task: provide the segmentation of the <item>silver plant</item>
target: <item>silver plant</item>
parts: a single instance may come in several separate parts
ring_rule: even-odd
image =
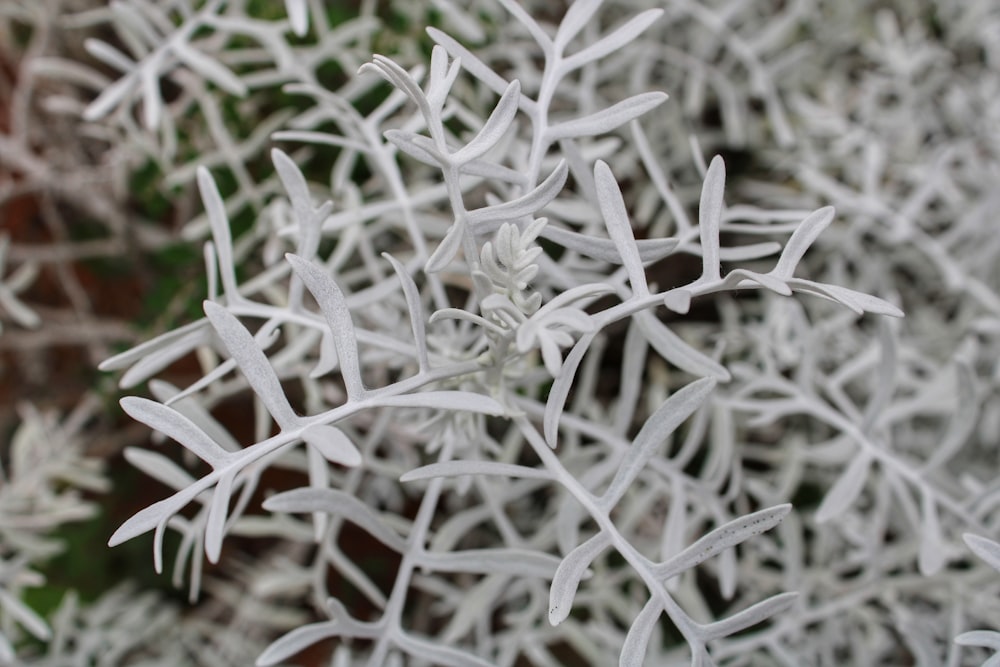
[[[78,115],[156,157],[173,186],[196,186],[205,213],[185,227],[186,237],[203,240],[208,286],[203,317],[104,361],[127,389],[148,381],[151,396],[122,399],[123,411],[182,446],[181,460],[162,450],[127,448],[127,460],[173,490],[118,528],[112,546],[152,532],[154,567],[163,569],[166,531],[180,534],[173,579],[196,601],[245,611],[241,627],[190,614],[183,654],[153,653],[199,664],[280,664],[332,638],[331,665],[974,664],[1000,645],[989,629],[997,616],[995,438],[997,419],[995,240],[987,220],[997,168],[995,73],[998,15],[986,2],[854,5],[814,0],[774,3],[577,0],[558,16],[542,2],[432,2],[442,26],[428,28],[429,62],[410,41],[379,35],[376,4],[364,2],[358,19],[333,27],[321,2],[286,0],[287,19],[255,18],[246,2],[131,1],[77,16],[78,25],[113,24],[120,45],[90,40],[86,50],[119,73]],[[250,136],[235,136],[220,110],[258,113],[278,88],[302,102],[294,111],[270,111]],[[237,438],[213,413],[223,401],[251,395],[252,439]],[[235,537],[271,537],[280,544],[266,562],[243,566],[227,549]],[[185,388],[157,379],[165,367],[193,353],[203,377]],[[231,569],[252,595],[202,575],[203,560]],[[341,88],[326,89],[317,70],[329,61],[352,73]],[[43,622],[8,595],[7,611],[40,638]],[[235,239],[229,221],[250,211],[255,226]],[[414,25],[426,19],[420,2],[395,6]],[[270,469],[283,469],[299,486],[272,488]],[[757,159],[758,169],[741,168],[714,151]],[[259,178],[249,165],[267,155],[274,173]],[[354,590],[353,601],[328,589],[331,576]],[[197,143],[197,159],[179,159],[184,140]],[[366,561],[350,541],[363,539],[377,557]],[[328,174],[309,170],[322,155]]]

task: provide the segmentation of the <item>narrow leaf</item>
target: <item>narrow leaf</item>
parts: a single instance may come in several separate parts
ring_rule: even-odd
[[[215,303],[206,301],[204,305],[205,312],[230,354],[241,370],[254,391],[282,429],[291,427],[298,422],[298,418],[290,406],[280,382],[274,370],[266,356],[247,329],[225,308]]]
[[[139,511],[123,523],[109,539],[108,545],[112,547],[122,543],[152,530],[159,524],[165,524],[169,518],[175,514],[201,492],[189,486],[170,497],[155,503]]]
[[[842,304],[860,315],[866,312],[894,317],[903,317],[904,313],[897,307],[879,298],[842,287],[814,282],[806,279],[790,278],[786,282],[793,290],[817,295]]]
[[[967,533],[963,535],[963,539],[968,547],[981,559],[996,570],[1000,571],[1000,544],[988,539],[974,534]]]
[[[962,633],[955,638],[955,643],[965,646],[975,646],[988,648],[996,651],[1000,651],[1000,632],[988,630],[976,630]]]
[[[309,624],[297,628],[287,633],[270,644],[254,663],[258,667],[269,667],[281,663],[312,645],[329,638],[339,636],[343,628],[335,621],[325,621],[317,623]]]
[[[98,369],[102,371],[118,370],[129,366],[143,359],[155,351],[174,346],[178,340],[193,332],[207,330],[207,320],[200,319],[167,332],[107,359],[99,364]],[[186,346],[184,353],[190,350]]]
[[[602,531],[578,546],[563,559],[554,575],[550,590],[549,621],[552,626],[558,625],[569,616],[579,583],[586,573],[590,565],[611,543],[610,537]]]
[[[214,441],[189,419],[175,410],[160,403],[140,397],[126,397],[119,401],[124,411],[134,419],[175,440],[214,468],[227,461],[229,453]]]
[[[729,287],[733,286],[744,287],[754,283],[783,296],[788,296],[792,294],[792,290],[784,281],[769,274],[764,274],[744,269],[734,269],[727,274],[723,282],[724,287]]]
[[[921,494],[922,516],[922,521],[918,559],[918,564],[921,574],[925,576],[932,576],[938,573],[944,566],[946,561],[944,547],[945,542],[942,532],[936,504],[932,495],[925,490]]]
[[[551,579],[560,565],[560,559],[552,555],[528,550],[508,548],[478,549],[439,552],[423,552],[415,559],[420,567],[425,567],[438,572],[457,572],[487,575],[497,573],[509,574],[524,577]]]
[[[462,67],[479,80],[498,95],[502,95],[508,89],[509,83],[483,62],[474,54],[450,36],[436,28],[428,27],[426,31],[433,41],[445,48],[452,57],[461,61]],[[520,108],[530,115],[535,106],[535,102],[522,94],[519,99]]]
[[[443,645],[439,643],[417,638],[414,634],[400,632],[394,642],[410,655],[420,658],[426,663],[439,667],[495,667],[495,663],[491,662],[465,651]]]
[[[664,13],[662,9],[651,9],[642,12],[600,39],[594,43],[578,51],[563,61],[562,66],[567,71],[571,71],[605,56],[625,46],[633,41]]]
[[[508,221],[535,214],[555,198],[562,189],[568,176],[568,165],[564,160],[560,160],[553,172],[540,184],[534,189],[525,195],[515,200],[470,211],[466,217],[471,224],[483,224],[496,221]]]
[[[371,63],[366,63],[360,67],[357,73],[361,74],[374,69],[377,73],[406,94],[418,107],[425,118],[431,117],[431,111],[424,93],[411,74],[387,57],[375,53]]]
[[[153,58],[142,67],[138,69],[138,75],[140,80],[142,93],[143,124],[146,129],[152,131],[158,128],[162,114],[163,100],[160,93],[160,82],[157,73],[157,66],[153,64],[152,60],[161,60],[157,58]]]
[[[407,550],[406,542],[385,524],[375,511],[353,495],[331,488],[315,488],[301,487],[272,496],[262,504],[265,510],[295,513],[325,512],[331,515],[342,517],[367,531],[371,536],[390,548],[401,553]]]
[[[497,416],[505,415],[507,409],[493,398],[472,392],[455,390],[441,390],[398,395],[373,397],[371,401],[375,405],[387,407],[415,408],[426,408],[452,411],[461,410]]]
[[[518,102],[520,95],[520,83],[516,79],[509,84],[498,103],[477,135],[464,147],[451,155],[451,161],[458,166],[480,157],[496,145],[509,128],[518,110]]]
[[[134,73],[125,76],[104,89],[86,108],[83,113],[84,120],[91,122],[101,119],[110,113],[114,107],[121,103],[124,98],[132,93],[136,83]]]
[[[798,592],[787,592],[772,596],[745,609],[729,617],[703,627],[701,635],[704,640],[711,640],[729,636],[763,621],[790,608],[799,596]]]
[[[597,332],[591,332],[583,334],[564,359],[559,374],[555,376],[547,398],[543,423],[544,438],[549,446],[555,448],[557,441],[559,424],[570,391],[573,386],[576,372]]]
[[[622,263],[622,257],[613,240],[594,237],[549,225],[542,230],[540,236],[557,243],[565,248],[596,259],[617,264]],[[668,256],[676,249],[679,241],[675,238],[665,238],[663,239],[649,239],[636,242],[639,252],[639,259],[644,263],[658,260]]]
[[[700,376],[709,376],[721,382],[727,382],[731,378],[729,371],[716,361],[692,347],[674,333],[650,311],[646,310],[635,314],[633,318],[638,323],[649,343],[662,357],[682,370]]]
[[[204,204],[209,221],[216,251],[219,260],[218,265],[224,293],[229,304],[237,303],[240,299],[235,274],[235,259],[233,254],[232,237],[228,217],[226,213],[223,201],[210,172],[204,167],[197,167],[197,180],[200,194]]]
[[[154,375],[198,347],[209,344],[212,338],[211,328],[205,318],[191,324],[198,325],[180,336],[171,338],[169,343],[157,349],[149,349],[148,353],[124,373],[119,381],[119,386],[123,388],[133,387],[147,380]],[[152,343],[164,340],[162,337],[149,342]]]
[[[0,608],[4,609],[8,614],[36,638],[43,641],[48,640],[52,635],[51,631],[42,617],[20,600],[7,592],[4,588],[0,588]],[[16,664],[12,662],[7,664]]]
[[[284,152],[276,148],[271,151],[272,161],[280,180],[292,203],[296,217],[301,225],[311,218],[312,202],[308,185],[301,171],[294,161]]]
[[[643,664],[645,656],[652,633],[657,626],[657,622],[664,609],[656,597],[651,597],[632,623],[627,634],[620,654],[619,663],[620,667],[634,667]]]
[[[306,0],[285,0],[285,7],[293,32],[299,37],[305,36],[308,31],[309,23],[308,5]]]
[[[356,467],[362,463],[362,456],[354,444],[342,430],[334,426],[322,424],[313,424],[303,429],[302,438],[306,443],[320,452],[327,461],[349,467]]]
[[[123,73],[132,71],[136,66],[135,61],[130,58],[121,51],[103,41],[92,38],[88,38],[84,40],[84,47],[86,51],[99,60]]]
[[[186,42],[174,40],[171,44],[171,50],[178,59],[191,70],[229,94],[240,98],[245,97],[248,91],[247,85],[234,73],[217,60],[199,51]]]
[[[687,524],[687,501],[685,488],[683,480],[678,479],[673,481],[669,508],[665,526],[662,535],[660,552],[662,560],[682,551]],[[674,590],[678,584],[677,580],[672,580],[666,584],[670,590]]]
[[[866,452],[858,452],[855,457],[833,485],[827,493],[816,512],[816,522],[821,523],[836,518],[850,506],[860,493],[868,476],[872,461],[871,457]]]
[[[623,459],[605,494],[601,498],[601,504],[606,510],[614,507],[666,438],[674,431],[704,403],[717,384],[713,378],[702,378],[683,387],[672,395],[646,420]]]
[[[335,344],[333,340],[332,333],[327,330],[322,333],[319,345],[319,353],[316,365],[310,372],[309,378],[318,378],[323,376],[337,368],[338,361]]]
[[[769,274],[781,279],[791,278],[797,265],[809,247],[830,224],[833,220],[835,215],[835,209],[829,206],[818,209],[805,218],[799,225],[786,243],[777,263]]]
[[[599,206],[610,237],[614,243],[623,264],[626,269],[633,292],[638,297],[648,296],[649,291],[645,273],[619,186],[608,165],[602,161],[597,161],[594,170],[594,175]]]
[[[217,563],[221,554],[221,548],[225,533],[225,525],[228,513],[236,471],[221,475],[213,494],[206,523],[205,536],[205,553],[210,563]]]
[[[451,261],[455,258],[461,246],[464,235],[464,226],[456,221],[448,230],[440,243],[428,259],[424,269],[425,273],[436,273],[446,268]]]
[[[343,294],[332,278],[318,265],[294,254],[286,254],[286,258],[292,266],[295,272],[313,295],[325,317],[333,337],[343,379],[349,400],[362,399],[367,392],[362,383],[356,337],[352,318]]]
[[[400,281],[406,301],[415,342],[419,368],[422,373],[430,369],[426,337],[425,319],[418,288],[402,264],[393,257],[387,253],[383,253],[383,257],[390,262]]]
[[[724,194],[726,173],[724,162],[720,156],[714,156],[706,173],[702,188],[699,209],[699,229],[703,262],[702,279],[706,281],[720,280],[719,231],[724,202]]]
[[[602,5],[604,0],[574,0],[565,13],[557,31],[554,41],[555,50],[561,53],[569,43],[592,18],[595,13]]]
[[[552,475],[544,469],[512,464],[490,461],[457,460],[426,465],[407,472],[400,477],[400,482],[409,482],[426,479],[454,477],[468,475],[494,475],[512,479],[517,478],[552,479]]]
[[[517,0],[497,0],[503,7],[528,30],[531,35],[547,55],[553,53],[553,44],[551,39],[548,35],[527,11],[518,4]]]
[[[126,447],[123,453],[125,459],[134,467],[160,482],[176,490],[184,489],[196,481],[190,474],[176,463],[159,452],[135,447]]]
[[[735,546],[756,535],[764,532],[777,525],[792,508],[791,504],[782,504],[737,518],[711,531],[678,554],[654,568],[658,579],[666,580],[696,566],[728,548]]]
[[[607,133],[636,118],[660,105],[668,98],[667,94],[660,92],[650,92],[636,95],[621,101],[610,107],[586,116],[556,124],[550,127],[545,135],[546,140],[553,142],[564,139],[585,136],[594,136]]]
[[[384,132],[384,137],[404,153],[425,164],[436,167],[445,167],[448,163],[448,159],[439,152],[430,142],[422,141],[427,138],[410,131],[394,129]]]

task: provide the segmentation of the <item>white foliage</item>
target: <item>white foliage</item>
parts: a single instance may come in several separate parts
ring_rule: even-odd
[[[194,641],[210,664],[278,664],[331,637],[336,665],[664,664],[887,664],[904,656],[919,664],[963,664],[965,646],[998,650],[997,632],[965,629],[995,622],[997,488],[991,472],[998,410],[996,236],[988,222],[996,206],[998,78],[982,72],[1000,61],[1000,19],[986,2],[936,3],[932,19],[905,3],[675,1],[661,11],[639,0],[575,0],[560,18],[542,1],[433,2],[447,29],[430,28],[431,57],[380,28],[376,3],[362,3],[361,17],[333,26],[321,1],[287,0],[274,21],[250,15],[248,2],[124,0],[75,18],[79,25],[111,24],[115,38],[85,41],[87,51],[114,74],[92,76],[59,62],[41,63],[62,76],[104,81],[74,113],[162,165],[170,184],[196,186],[205,213],[185,227],[188,238],[202,240],[209,279],[203,318],[118,354],[101,365],[133,388],[193,351],[203,376],[183,389],[152,381],[153,400],[131,396],[120,401],[123,411],[181,446],[182,464],[158,450],[127,449],[127,460],[172,490],[119,527],[112,545],[153,532],[154,567],[161,570],[166,531],[180,534],[174,580],[233,604],[239,594],[201,575],[203,558],[233,569],[232,537],[274,537],[282,566],[272,578],[255,569],[254,641],[239,649],[239,630],[219,628]],[[13,660],[24,632],[59,647],[69,621],[46,623],[19,600],[31,559],[11,559],[0,541],[0,608],[18,634],[0,638],[0,662]],[[41,320],[21,297],[37,273],[31,261],[5,272],[6,238],[0,241],[0,315],[28,328]],[[236,438],[212,416],[213,408],[246,396],[252,437]],[[36,510],[44,525],[86,513],[43,494],[53,504]],[[329,572],[351,585],[366,617],[326,588]],[[388,555],[387,566],[351,546],[359,532]],[[424,19],[422,3],[394,3],[413,29]],[[299,480],[298,488],[268,489],[274,467]],[[295,111],[271,108],[278,90],[297,99]],[[347,74],[338,89],[326,89],[329,65]],[[85,466],[71,473],[74,484],[99,484]],[[276,608],[313,607],[266,625]],[[157,628],[175,623],[174,610],[158,606]],[[231,222],[249,216],[254,228],[234,235]],[[29,473],[13,447],[12,478]],[[20,549],[49,547],[20,535]],[[667,626],[683,640],[668,646]],[[233,115],[254,118],[249,131]]]

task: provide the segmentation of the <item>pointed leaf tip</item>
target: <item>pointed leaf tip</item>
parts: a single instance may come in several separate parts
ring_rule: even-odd
[[[328,461],[348,467],[355,467],[361,464],[362,456],[354,444],[343,431],[336,427],[323,424],[313,424],[302,431],[302,439],[309,445],[316,448],[323,456]]]

